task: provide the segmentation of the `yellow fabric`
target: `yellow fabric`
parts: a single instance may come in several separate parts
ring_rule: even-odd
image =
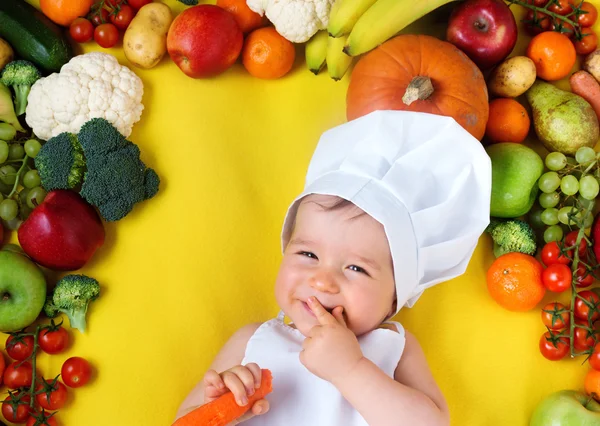
[[[302,189],[305,171],[321,132],[345,121],[345,95],[349,78],[336,83],[324,73],[314,77],[304,66],[303,47],[298,46],[294,72],[276,82],[251,78],[239,63],[217,78],[201,80],[188,79],[168,57],[152,70],[133,69],[143,79],[145,110],[130,139],[140,146],[143,160],[160,174],[163,183],[157,197],[140,205],[122,221],[106,225],[106,244],[81,272],[98,278],[104,293],[88,312],[89,331],[84,335],[72,330],[73,343],[65,354],[39,357],[39,369],[47,376],[56,376],[64,359],[77,355],[91,360],[97,372],[89,386],[72,391],[69,404],[57,414],[63,426],[164,426],[170,424],[181,401],[200,379],[219,349],[233,332],[245,323],[268,320],[278,312],[272,289],[280,258],[279,232],[288,203]],[[465,275],[427,291],[412,310],[403,310],[396,318],[418,337],[434,375],[450,404],[453,426],[487,426],[526,425],[535,403],[551,392],[566,388],[581,389],[587,368],[582,359],[549,362],[540,355],[537,343],[544,329],[540,319],[540,307],[524,314],[502,310],[487,294],[485,272],[493,260],[490,239],[484,235]],[[430,19],[408,30],[443,35],[444,23],[432,25]],[[106,50],[130,67],[120,47]],[[523,54],[529,38],[523,35],[513,54]],[[173,0],[166,1],[177,14],[186,7]],[[83,46],[84,51],[102,50],[92,42]],[[543,302],[557,299],[551,294]]]

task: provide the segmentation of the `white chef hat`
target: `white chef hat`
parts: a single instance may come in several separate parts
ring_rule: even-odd
[[[383,225],[388,240],[393,261],[398,312],[404,305],[411,307],[426,288],[461,275],[466,269],[479,238],[489,223],[491,188],[491,162],[481,143],[450,117],[415,112],[397,111],[376,111],[326,131],[320,139],[309,165],[304,191],[294,200],[287,212],[282,233],[282,245],[284,250],[291,236],[294,221],[301,198],[310,194],[334,195],[352,202]]]

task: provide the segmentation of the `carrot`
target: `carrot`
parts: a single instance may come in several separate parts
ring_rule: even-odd
[[[262,368],[261,386],[257,389],[253,395],[248,398],[248,404],[244,406],[239,406],[236,402],[232,392],[228,392],[217,399],[199,407],[177,420],[172,426],[224,426],[240,417],[252,407],[255,402],[263,398],[272,391],[272,375],[270,370]]]
[[[596,79],[591,74],[583,70],[581,70],[574,73],[569,79],[571,87],[573,93],[582,97],[592,106],[598,118],[600,118],[600,85]]]

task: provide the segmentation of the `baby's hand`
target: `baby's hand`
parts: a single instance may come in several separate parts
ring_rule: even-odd
[[[343,308],[335,307],[331,314],[321,305],[317,299],[311,297],[308,302],[310,307],[315,314],[320,324],[313,327],[310,331],[308,336],[303,343],[303,349],[300,353],[300,360],[305,367],[314,374],[323,379],[332,382],[348,373],[363,357],[362,351],[355,335],[346,325],[342,312]]]
[[[214,370],[208,370],[203,379],[205,385],[204,400],[205,404],[218,398],[229,391],[232,392],[238,405],[243,406],[248,405],[248,397],[254,394],[255,390],[260,387],[262,374],[261,369],[256,363],[250,363],[244,366],[239,365],[219,373]],[[249,411],[240,418],[234,424],[240,423],[247,420],[255,415],[264,414],[269,411],[269,404],[266,399],[262,399],[255,402]]]

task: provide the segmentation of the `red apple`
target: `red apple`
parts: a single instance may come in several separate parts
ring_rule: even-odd
[[[447,40],[461,50],[483,70],[488,69],[504,60],[512,51],[517,41],[518,31],[515,19],[511,11],[503,0],[466,0],[455,8],[450,16],[447,31]]]
[[[177,16],[170,26],[167,38],[167,49],[171,58],[185,74],[193,78],[210,77],[221,73],[235,63],[241,51],[243,44],[243,34],[231,13],[217,6],[208,4],[202,4],[187,9]]]

